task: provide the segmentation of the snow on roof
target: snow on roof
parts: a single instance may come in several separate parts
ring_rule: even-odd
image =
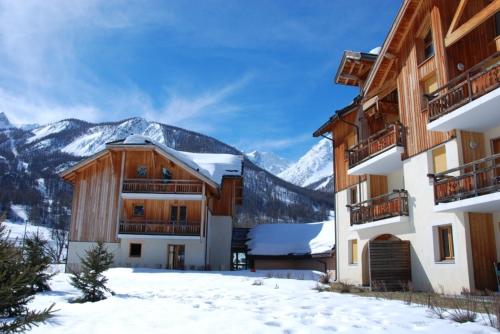
[[[178,151],[158,142],[148,137],[140,135],[130,135],[123,140],[123,144],[136,145],[152,144],[158,147],[162,150],[186,164],[193,169],[211,180],[220,186],[222,183],[222,178],[225,176],[241,176],[242,174],[243,155],[225,154],[201,153],[195,153]]]
[[[369,51],[368,53],[372,54],[379,55],[382,48],[383,47],[380,46],[376,47]]]
[[[325,221],[325,222],[298,224],[265,224],[259,225],[251,229],[248,235],[249,241],[246,242],[249,249],[248,254],[253,255],[270,255],[268,256],[321,254],[331,252],[335,245],[334,238],[334,221]]]

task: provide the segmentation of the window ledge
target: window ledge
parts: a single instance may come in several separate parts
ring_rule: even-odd
[[[348,266],[351,267],[357,267],[358,265],[358,263],[349,263]]]
[[[455,264],[455,260],[453,259],[454,260],[449,260],[435,261],[435,264]]]

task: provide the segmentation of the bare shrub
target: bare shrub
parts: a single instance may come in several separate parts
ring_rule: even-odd
[[[478,314],[477,312],[481,297],[476,296],[472,294],[469,290],[465,289],[462,292],[462,296],[455,298],[455,302],[452,309],[448,312],[449,314],[449,319],[459,323],[474,322],[477,320]]]
[[[427,302],[428,312],[433,316],[440,319],[446,319],[447,309],[443,307],[442,307],[437,303],[435,299],[435,295],[431,293],[427,293]]]
[[[338,292],[341,293],[356,293],[363,292],[363,289],[361,289],[355,286],[355,285],[345,281],[340,281],[338,282],[332,283],[330,286],[332,291]]]
[[[483,298],[481,303],[483,312],[486,316],[486,322],[492,327],[500,331],[500,295],[489,291],[487,291],[487,297]]]

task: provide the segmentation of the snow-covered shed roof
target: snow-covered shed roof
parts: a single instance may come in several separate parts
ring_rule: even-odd
[[[205,179],[211,182],[216,186],[221,186],[223,177],[238,177],[242,175],[243,167],[243,155],[225,154],[199,153],[192,153],[175,150],[148,137],[140,135],[131,135],[123,139],[107,143],[107,147],[118,145],[152,145],[176,162],[180,163]],[[106,149],[61,172],[60,174],[64,175],[98,157],[107,151]]]
[[[334,221],[327,221],[323,222],[298,224],[266,224],[258,225],[250,230],[247,243],[249,255],[274,256],[299,255],[310,255],[331,253],[335,246],[334,235]]]

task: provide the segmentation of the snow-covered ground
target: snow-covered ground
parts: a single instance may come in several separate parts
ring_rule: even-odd
[[[7,221],[3,223],[6,227],[6,229],[9,234],[9,239],[16,239],[20,242],[23,238],[26,230],[26,235],[30,236],[28,235],[39,233],[42,237],[50,242],[52,241],[51,236],[51,229],[46,227],[31,225],[30,223],[12,222]]]
[[[31,306],[35,308],[46,307],[55,301],[57,314],[46,323],[34,328],[31,333],[107,333],[312,333],[476,333],[495,333],[493,329],[481,323],[460,324],[431,317],[424,307],[409,306],[397,301],[390,301],[314,290],[316,282],[312,272],[296,272],[292,274],[306,279],[267,278],[269,272],[171,272],[163,270],[116,268],[108,271],[109,286],[117,295],[96,303],[70,304],[66,301],[79,294],[69,283],[69,276],[60,272],[52,280],[53,291],[37,295]],[[280,271],[280,276],[287,277],[286,272]],[[264,284],[256,285],[259,281]]]

